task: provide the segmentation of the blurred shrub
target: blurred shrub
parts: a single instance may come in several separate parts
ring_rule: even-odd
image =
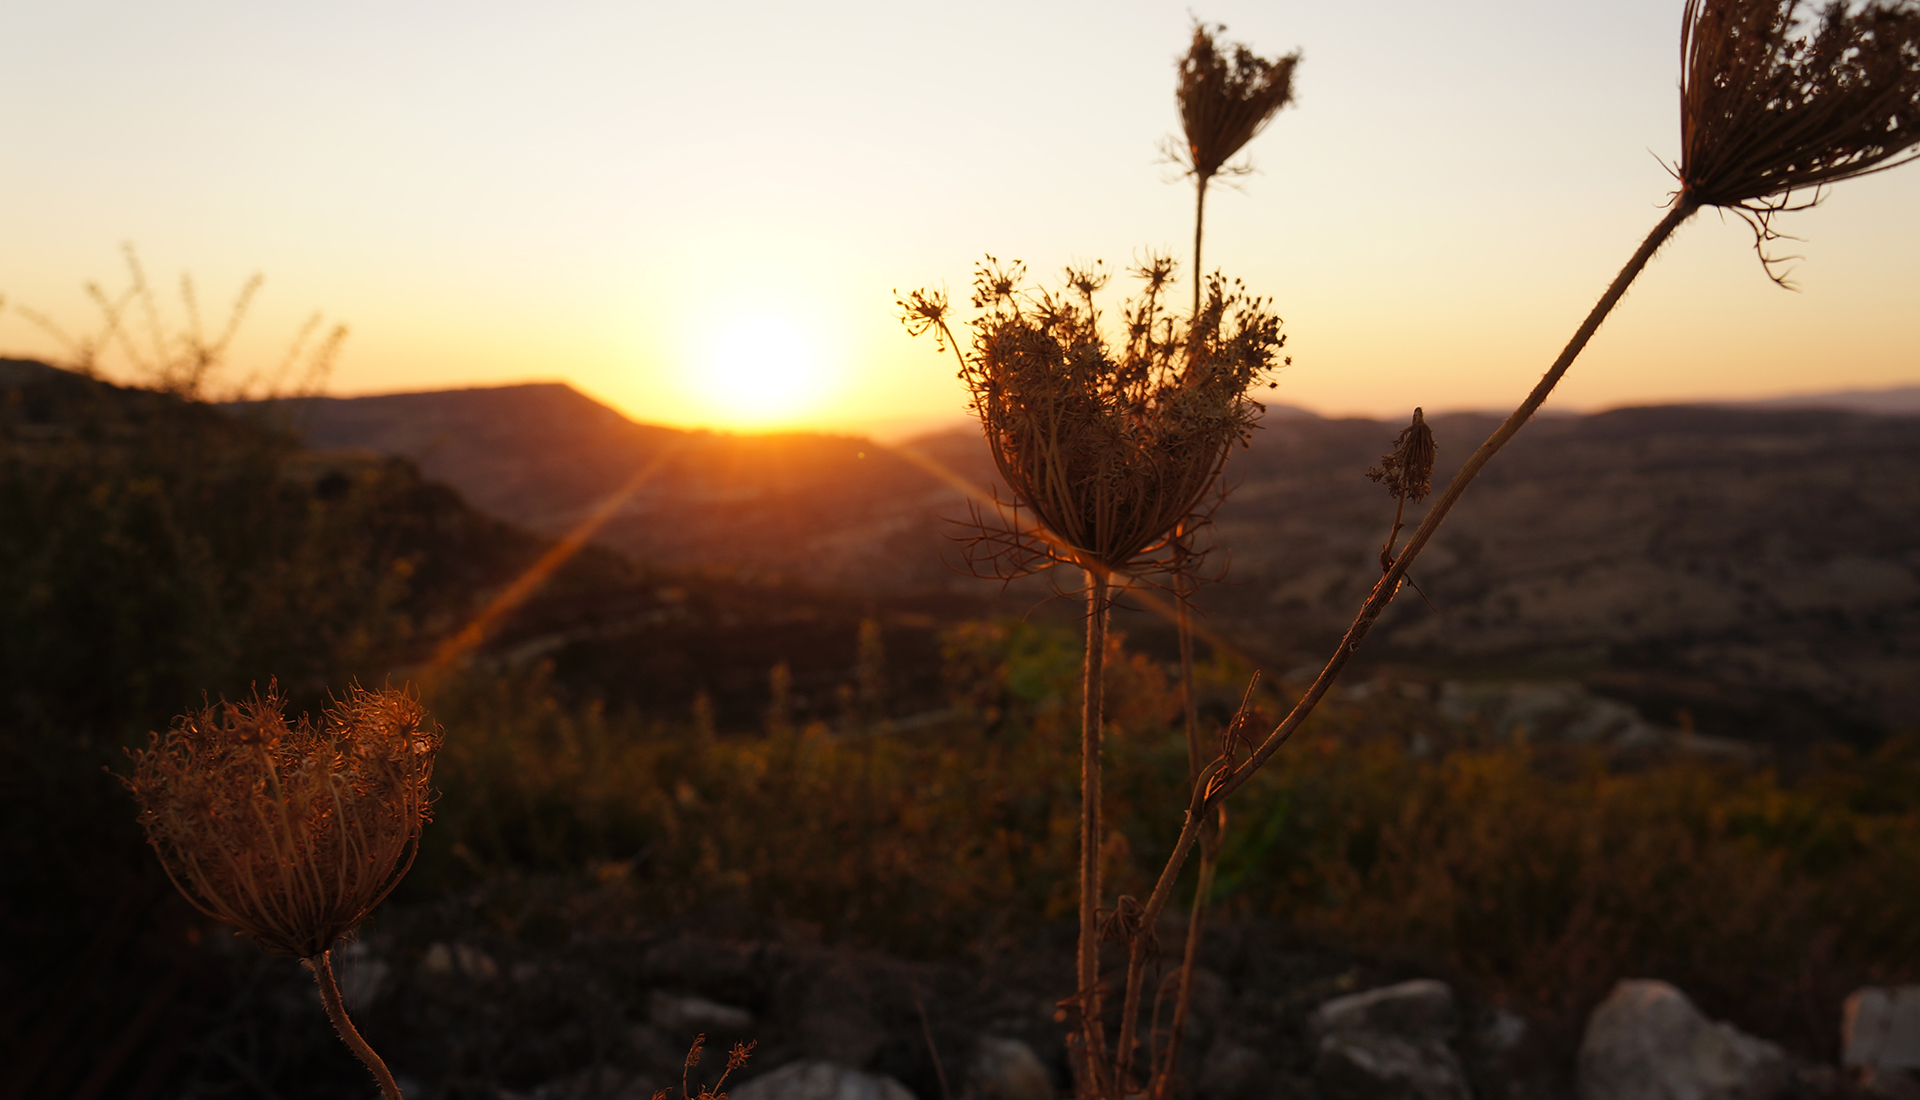
[[[1920,976],[1920,897],[1909,887],[1920,856],[1920,746],[1893,740],[1868,758],[1830,749],[1794,777],[1675,755],[1615,771],[1595,752],[1477,743],[1422,704],[1386,694],[1328,708],[1236,804],[1218,885],[1229,911],[1276,916],[1324,940],[1465,975],[1491,997],[1571,1024],[1620,977],[1655,975],[1677,982],[1713,1011],[1816,1053],[1830,1043],[1839,1002],[1858,982]],[[947,679],[958,713],[942,726],[866,735],[837,735],[821,724],[741,738],[560,705],[539,678],[451,684],[436,709],[448,726],[437,821],[410,889],[417,896],[524,871],[591,872],[571,921],[616,919],[640,926],[677,918],[751,935],[784,925],[909,954],[947,953],[1031,935],[1072,914],[1077,778],[1074,631],[1030,624],[967,624],[947,634]],[[1144,893],[1181,821],[1185,753],[1175,727],[1178,701],[1159,668],[1114,642],[1107,854],[1115,892]],[[1239,678],[1218,665],[1205,673],[1222,687]]]

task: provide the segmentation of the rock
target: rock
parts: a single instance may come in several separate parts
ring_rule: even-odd
[[[967,1096],[979,1100],[1053,1100],[1055,1092],[1050,1075],[1038,1056],[1028,1044],[1017,1039],[982,1035],[977,1042],[968,1070]]]
[[[1680,990],[1662,981],[1622,980],[1590,1017],[1577,1060],[1576,1083],[1579,1100],[1766,1100],[1782,1093],[1792,1082],[1791,1070],[1780,1048],[1728,1025],[1707,1020]]]
[[[1195,1093],[1203,1100],[1255,1100],[1265,1095],[1272,1070],[1266,1058],[1253,1049],[1220,1037],[1210,1044],[1195,1082]]]
[[[1313,1080],[1325,1100],[1473,1100],[1461,1063],[1444,1043],[1436,1039],[1412,1039],[1365,1030],[1333,1031],[1322,1038],[1313,1070]]]
[[[1852,1068],[1920,1069],[1920,984],[1896,987],[1870,987],[1857,990],[1844,1003],[1842,1026],[1842,1065]]]
[[[1316,1037],[1338,1032],[1365,1031],[1412,1040],[1436,1040],[1443,1043],[1459,1032],[1459,1018],[1452,989],[1446,983],[1430,979],[1418,979],[1336,998],[1322,1004],[1310,1015],[1308,1023]]]
[[[915,1100],[913,1094],[894,1078],[869,1074],[835,1063],[819,1061],[802,1061],[789,1064],[730,1090],[731,1100]]]
[[[1527,1037],[1529,1029],[1526,1019],[1505,1008],[1496,1008],[1480,1030],[1480,1040],[1487,1049],[1503,1054],[1511,1052],[1518,1048]]]
[[[748,1010],[698,997],[678,997],[656,990],[649,997],[649,1019],[653,1025],[670,1033],[743,1033],[752,1026],[754,1017]]]

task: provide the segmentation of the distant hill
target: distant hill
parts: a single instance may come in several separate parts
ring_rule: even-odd
[[[561,383],[301,402],[291,412],[310,446],[326,449],[365,449],[408,457],[429,477],[454,485],[475,506],[538,531],[559,535],[575,526],[643,469],[657,463],[656,472],[634,490],[600,532],[599,541],[653,565],[715,571],[753,580],[802,579],[821,587],[899,591],[944,587],[953,577],[927,549],[939,546],[938,515],[963,509],[963,495],[873,441],[860,437],[810,433],[737,435],[637,424]]]
[[[1874,390],[1852,390],[1813,394],[1791,395],[1731,402],[1711,403],[1721,407],[1756,409],[1834,409],[1874,415],[1906,416],[1920,415],[1920,386],[1905,386]]]
[[[1537,420],[1485,471],[1414,573],[1440,615],[1409,590],[1382,623],[1366,657],[1447,675],[1572,676],[1638,705],[1655,721],[1780,742],[1920,726],[1920,444],[1920,419],[1839,411],[1670,406]],[[650,461],[661,465],[602,532],[599,540],[649,563],[803,582],[873,597],[935,592],[982,593],[984,584],[953,573],[949,520],[966,516],[962,493],[904,456],[908,450],[975,483],[990,483],[993,468],[976,433],[962,429],[919,438],[897,452],[858,437],[809,434],[742,436],[637,425],[561,384],[315,401],[299,413],[315,446],[368,448],[409,456],[484,509],[551,534],[566,529]],[[1207,620],[1272,669],[1317,663],[1372,581],[1392,502],[1362,476],[1398,432],[1399,424],[1297,415],[1273,416],[1227,470],[1235,491],[1218,517],[1217,537],[1232,564],[1228,582],[1205,591]],[[1494,428],[1495,417],[1469,414],[1435,417],[1444,477]],[[1155,620],[1122,617],[1145,645],[1166,642]]]

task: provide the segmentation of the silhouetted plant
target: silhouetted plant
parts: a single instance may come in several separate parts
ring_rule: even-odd
[[[1331,658],[1285,719],[1242,761],[1225,752],[1196,781],[1180,839],[1140,917],[1141,927],[1152,928],[1209,813],[1259,770],[1314,711],[1399,588],[1410,566],[1478,472],[1530,419],[1661,244],[1703,205],[1731,209],[1750,220],[1770,278],[1774,276],[1763,246],[1773,235],[1773,215],[1817,202],[1820,192],[1797,204],[1794,193],[1906,162],[1920,139],[1920,6],[1908,0],[1852,6],[1841,0],[1826,6],[1813,29],[1801,31],[1798,0],[1688,0],[1682,25],[1682,160],[1674,172],[1681,185],[1668,212],[1633,254],[1543,378],[1510,417],[1469,458],[1399,553],[1393,556]],[[1400,453],[1419,441],[1417,413],[1388,477],[1401,503],[1419,484],[1406,477],[1415,455]]]
[[[1267,302],[1216,276],[1207,280],[1207,303],[1183,324],[1164,305],[1174,264],[1153,256],[1134,271],[1145,289],[1121,309],[1124,325],[1117,348],[1109,346],[1094,299],[1109,279],[1100,266],[1067,269],[1059,294],[1025,289],[1023,264],[1002,267],[990,256],[976,274],[970,355],[950,327],[948,301],[939,291],[919,290],[899,300],[903,320],[914,335],[933,332],[943,347],[951,344],[1001,476],[1014,496],[1013,507],[1033,513],[1042,530],[984,525],[970,546],[970,560],[982,574],[1010,578],[1056,563],[1078,566],[1087,575],[1087,615],[1082,717],[1082,807],[1078,981],[1085,1073],[1103,1077],[1107,1060],[1099,978],[1101,748],[1103,661],[1111,582],[1115,572],[1193,567],[1189,554],[1173,551],[1171,538],[1203,516],[1231,447],[1245,442],[1262,408],[1247,392],[1276,368],[1285,339]]]
[[[151,387],[189,399],[224,401],[301,396],[320,392],[349,330],[338,323],[321,336],[322,314],[313,313],[294,337],[278,366],[271,373],[255,370],[216,393],[210,385],[227,366],[228,351],[265,279],[256,272],[238,290],[224,327],[211,337],[203,325],[195,283],[190,275],[181,275],[180,296],[184,322],[170,331],[134,246],[122,246],[130,280],[124,290],[112,296],[97,282],[89,281],[84,288],[101,315],[96,329],[75,338],[46,313],[18,306],[21,313],[60,343],[67,353],[71,370],[96,378],[116,350],[135,376]],[[130,318],[137,306],[139,318]]]
[[[1215,175],[1239,176],[1252,171],[1250,164],[1227,164],[1292,98],[1292,76],[1300,58],[1299,51],[1271,60],[1261,59],[1242,43],[1223,50],[1214,37],[1226,28],[1196,22],[1189,52],[1179,63],[1176,96],[1187,144],[1169,147],[1170,159],[1186,168],[1196,187],[1193,258],[1193,313],[1200,312],[1205,197]],[[1198,522],[1182,523],[1173,538],[1176,636],[1181,672],[1185,732],[1188,746],[1188,782],[1194,782],[1205,759],[1194,689],[1192,602],[1197,576],[1188,566]],[[1227,826],[1226,808],[1217,807],[1202,838],[1202,850],[1168,1041],[1169,1051],[1179,1047],[1191,1001],[1193,962],[1198,949],[1220,841]]]
[[[1176,93],[1186,144],[1170,148],[1171,157],[1194,178],[1196,191],[1193,267],[1194,280],[1193,309],[1197,315],[1201,306],[1202,250],[1205,199],[1210,182],[1218,175],[1242,175],[1251,171],[1250,166],[1227,164],[1292,98],[1292,75],[1300,59],[1299,51],[1270,60],[1258,56],[1242,43],[1222,49],[1214,37],[1226,28],[1196,22],[1190,51],[1179,64]]]
[[[1531,394],[1467,461],[1397,555],[1392,551],[1407,497],[1426,495],[1432,463],[1431,437],[1419,412],[1377,474],[1396,496],[1396,522],[1383,552],[1383,573],[1322,671],[1282,722],[1242,759],[1230,729],[1216,759],[1198,771],[1178,841],[1147,901],[1118,907],[1110,926],[1130,947],[1128,994],[1113,1062],[1106,1062],[1090,899],[1098,898],[1097,832],[1098,736],[1097,625],[1104,612],[1106,577],[1126,562],[1087,535],[1151,529],[1151,537],[1114,544],[1138,555],[1190,514],[1163,510],[1167,498],[1112,492],[1129,479],[1102,481],[1097,475],[1134,466],[1123,434],[1082,430],[1104,397],[1099,374],[1074,367],[1105,358],[1056,319],[1089,316],[1097,278],[1069,271],[1088,306],[1062,311],[1063,300],[1042,296],[1024,313],[1013,293],[1018,274],[985,267],[976,283],[976,356],[961,367],[1006,482],[1090,575],[1084,754],[1079,991],[1082,1031],[1080,1095],[1116,1099],[1132,1093],[1134,990],[1158,920],[1190,851],[1219,807],[1260,769],[1313,712],[1398,590],[1409,568],[1477,473],[1531,418],[1660,245],[1703,205],[1730,209],[1750,221],[1768,277],[1775,277],[1766,249],[1777,213],[1812,204],[1824,185],[1907,161],[1920,138],[1920,5],[1910,0],[1829,3],[1814,20],[1802,19],[1798,0],[1688,0],[1682,27],[1681,156],[1671,208],[1637,249]],[[1267,64],[1239,47],[1229,67],[1202,26],[1182,71],[1181,102],[1201,204],[1210,175],[1286,101],[1294,58]],[[911,330],[935,329],[948,341],[945,299],[920,292],[901,302]],[[1152,342],[1155,327],[1133,325]]]
[[[131,752],[135,772],[124,780],[141,806],[140,820],[169,877],[188,901],[208,915],[241,928],[267,953],[298,958],[314,976],[327,1013],[343,1041],[371,1070],[389,1100],[401,1100],[393,1076],[351,1024],[331,970],[330,949],[392,891],[411,866],[431,810],[431,772],[441,738],[418,703],[398,690],[367,691],[355,685],[317,727],[305,717],[289,725],[275,687],[249,702],[217,704],[179,718],[145,750]]]

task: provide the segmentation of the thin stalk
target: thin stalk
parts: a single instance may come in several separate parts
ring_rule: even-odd
[[[1193,975],[1202,934],[1205,905],[1211,892],[1217,860],[1218,832],[1216,828],[1214,843],[1203,843],[1183,958],[1174,1015],[1171,1024],[1164,1066],[1151,1083],[1152,1100],[1162,1100],[1179,1066],[1179,1055],[1191,1001]],[[1217,811],[1224,819],[1224,806]]]
[[[1245,762],[1223,773],[1227,761],[1218,758],[1207,766],[1194,786],[1179,838],[1143,910],[1141,926],[1151,928],[1170,897],[1175,880],[1200,833],[1206,814],[1224,802],[1290,738],[1323,698],[1397,590],[1410,566],[1479,471],[1532,417],[1657,250],[1701,205],[1684,192],[1625,264],[1541,380],[1509,418],[1469,457],[1372,591],[1325,667],[1294,708]],[[1144,940],[1134,946],[1134,957],[1144,956]]]
[[[329,949],[301,962],[314,975],[324,1007],[339,1036],[349,1048],[372,1072],[380,1087],[385,1100],[404,1100],[393,1077],[382,1060],[364,1040],[349,1019],[331,969]]]
[[[1235,769],[1208,798],[1209,804],[1224,799],[1246,781],[1293,733],[1318,704],[1392,598],[1411,565],[1480,470],[1531,419],[1641,271],[1666,239],[1700,207],[1698,202],[1683,194],[1645,239],[1589,313],[1554,363],[1525,399],[1463,465],[1370,594],[1331,659],[1296,706],[1245,763]]]
[[[1204,200],[1208,188],[1209,176],[1196,176],[1196,188],[1197,192],[1194,243],[1193,298],[1193,318],[1199,318],[1203,280],[1201,263],[1204,216]]]
[[[1101,898],[1100,864],[1101,846],[1101,741],[1106,623],[1110,589],[1106,572],[1087,568],[1088,596],[1083,688],[1082,757],[1082,808],[1078,966],[1078,982],[1087,1046],[1084,1054],[1090,1077],[1097,1078],[1105,1059],[1104,1027],[1099,989],[1099,947],[1096,911]],[[1088,1080],[1083,1086],[1084,1095],[1095,1095],[1096,1080]]]

